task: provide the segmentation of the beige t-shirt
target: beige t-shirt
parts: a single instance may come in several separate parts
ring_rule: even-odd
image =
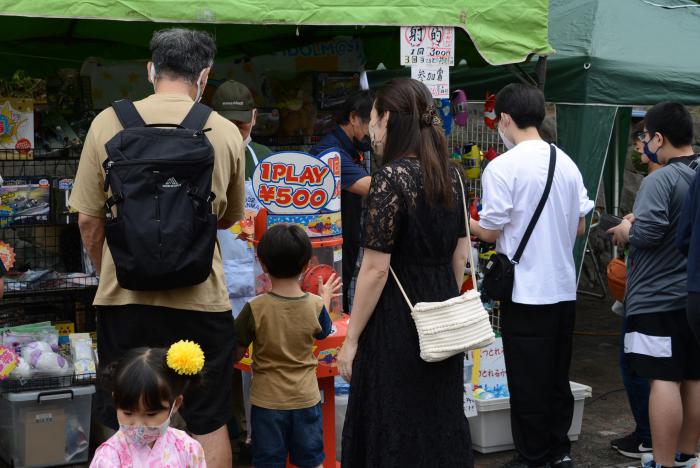
[[[114,263],[106,241],[103,248],[100,280],[94,305],[110,306],[138,304],[199,311],[216,312],[230,311],[230,307],[219,245],[215,249],[211,274],[205,282],[191,287],[160,291],[132,291],[121,288],[117,281]],[[206,135],[214,149],[215,159],[211,191],[217,196],[213,202],[213,208],[219,219],[235,221],[243,218],[245,194],[244,175],[244,147],[240,133],[235,125],[213,111],[204,128],[212,128]],[[85,142],[69,203],[71,207],[81,213],[96,217],[104,218],[106,213],[104,206],[108,196],[103,190],[105,174],[102,164],[107,157],[105,144],[123,128],[112,108],[108,108],[99,114],[92,123]],[[194,103],[188,95],[170,93],[158,93],[136,102],[135,106],[146,123],[180,124]]]

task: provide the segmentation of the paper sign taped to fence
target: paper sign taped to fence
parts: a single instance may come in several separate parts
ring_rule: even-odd
[[[455,32],[453,27],[431,26],[410,26],[408,27],[401,27],[400,35],[401,51],[400,63],[405,66],[427,65],[442,66],[454,66],[455,42]]]
[[[473,394],[473,386],[470,384],[466,384],[464,387],[465,391],[463,397],[464,413],[467,418],[477,416],[478,414],[476,403]]]
[[[440,66],[436,67],[432,66],[411,66],[411,74],[413,79],[420,81],[426,85],[430,91],[434,99],[450,98],[449,79],[449,66]]]

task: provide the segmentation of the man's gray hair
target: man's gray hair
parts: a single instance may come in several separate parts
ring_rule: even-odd
[[[151,60],[155,66],[157,77],[159,78],[165,75],[172,79],[182,79],[192,83],[196,81],[203,69],[212,66],[216,50],[216,45],[211,35],[207,32],[199,30],[178,28],[155,31],[150,43]]]

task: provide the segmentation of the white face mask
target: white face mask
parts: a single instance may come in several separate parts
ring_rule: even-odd
[[[508,139],[504,134],[499,125],[498,130],[499,135],[503,142],[507,150],[513,149],[512,148],[516,145]]]
[[[171,407],[168,417],[160,426],[151,426],[120,424],[119,427],[119,431],[123,432],[128,439],[138,446],[145,446],[155,443],[160,437],[164,436],[170,426],[171,418],[175,406],[174,403]]]
[[[206,68],[201,71],[197,80],[197,93],[194,101],[198,103],[201,99],[203,94],[203,88],[202,90],[201,85],[202,77],[207,70]]]

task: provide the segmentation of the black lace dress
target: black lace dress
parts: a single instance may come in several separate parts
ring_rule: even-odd
[[[437,363],[427,363],[420,358],[417,333],[408,306],[390,274],[377,305],[359,340],[358,350],[353,364],[351,389],[342,440],[342,468],[461,468],[474,467],[468,423],[463,411],[463,354]],[[458,295],[451,260],[458,238],[466,235],[460,188],[456,170],[452,171],[454,203],[449,209],[427,204],[422,187],[420,163],[415,159],[407,158],[389,163],[373,176],[368,201],[368,209],[364,243],[365,248],[392,254],[391,264],[412,302],[441,301]]]

